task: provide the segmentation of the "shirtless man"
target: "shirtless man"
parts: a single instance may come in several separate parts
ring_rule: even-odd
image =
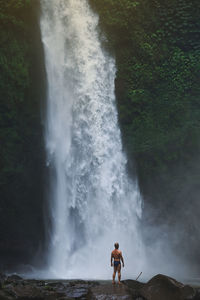
[[[115,280],[116,272],[118,272],[118,284],[120,284],[121,276],[121,262],[122,260],[122,264],[124,268],[124,262],[123,258],[122,253],[119,249],[118,251],[119,245],[120,244],[116,242],[114,245],[115,249],[112,251],[111,256],[111,267],[114,266],[113,279],[112,283],[115,284]],[[114,265],[113,262],[113,258],[114,260]]]

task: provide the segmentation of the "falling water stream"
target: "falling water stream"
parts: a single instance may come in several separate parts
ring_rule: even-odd
[[[42,38],[44,49],[48,88],[47,93],[47,107],[45,137],[49,168],[52,173],[50,185],[51,193],[49,201],[52,227],[48,253],[48,264],[47,273],[49,277],[70,278],[110,278],[110,252],[115,241],[119,242],[124,254],[126,266],[126,274],[140,271],[141,243],[138,228],[138,220],[141,215],[141,201],[136,182],[129,178],[126,171],[126,157],[123,153],[114,92],[114,83],[116,70],[115,61],[102,47],[98,32],[98,16],[91,10],[87,0],[41,0],[42,13],[40,22]]]

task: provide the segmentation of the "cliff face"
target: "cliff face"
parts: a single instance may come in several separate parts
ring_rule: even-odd
[[[43,104],[45,83],[43,56],[40,38],[38,19],[39,12],[38,1],[23,1],[0,1],[0,45],[0,92],[1,96],[0,109],[0,138],[1,142],[0,155],[0,255],[0,266],[4,267],[18,263],[26,263],[32,259],[44,239],[44,229],[43,212],[45,159],[41,119],[41,109]]]

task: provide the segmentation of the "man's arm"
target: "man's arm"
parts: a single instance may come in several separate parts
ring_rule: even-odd
[[[111,268],[113,265],[112,261],[113,257],[112,252],[111,255]]]
[[[123,260],[122,251],[121,254],[121,259],[123,267],[124,267],[124,258]]]

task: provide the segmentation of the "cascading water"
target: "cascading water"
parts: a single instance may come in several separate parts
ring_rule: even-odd
[[[103,50],[98,35],[98,16],[92,12],[86,0],[41,0],[42,13],[41,20],[41,31],[44,48],[48,87],[46,130],[45,134],[48,157],[48,161],[53,173],[51,181],[52,192],[50,204],[51,208],[52,228],[48,257],[48,268],[47,272],[49,277],[72,278],[78,277],[91,278],[110,278],[110,255],[114,242],[118,241],[124,253],[125,261],[130,268],[126,267],[126,274],[134,274],[140,269],[141,244],[138,232],[138,218],[141,214],[141,201],[136,184],[129,179],[126,172],[126,158],[122,151],[120,132],[117,122],[117,114],[114,91],[115,67],[115,60]]]

